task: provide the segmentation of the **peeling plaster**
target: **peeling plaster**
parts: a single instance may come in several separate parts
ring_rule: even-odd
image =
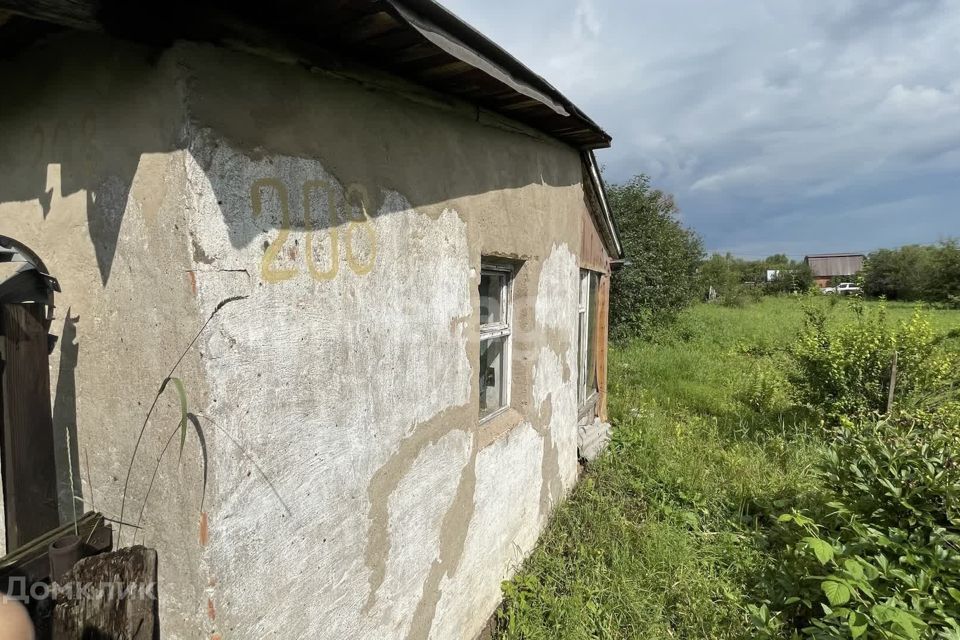
[[[204,310],[229,294],[251,296],[222,311],[203,348],[211,399],[205,411],[259,461],[293,514],[287,519],[269,491],[215,432],[211,438],[212,494],[210,505],[210,541],[204,558],[210,572],[217,574],[217,623],[247,630],[252,638],[277,627],[296,637],[397,636],[415,619],[418,596],[434,563],[451,560],[451,512],[468,508],[472,499],[464,483],[472,463],[473,438],[467,433],[472,371],[467,355],[467,317],[471,317],[469,267],[465,227],[456,213],[447,210],[435,220],[416,212],[395,192],[380,193],[381,209],[367,212],[378,246],[370,272],[359,273],[342,262],[335,278],[313,279],[305,261],[308,228],[295,222],[303,219],[303,199],[293,198],[294,185],[324,181],[342,200],[336,205],[345,220],[348,186],[343,186],[316,161],[268,155],[253,160],[206,132],[200,132],[186,169],[192,195],[191,234],[210,264],[196,264],[199,302]],[[290,223],[285,246],[304,247],[296,261],[283,251],[266,268],[273,271],[296,270],[295,276],[272,282],[264,278],[264,244],[276,243],[283,205],[274,186],[272,202],[262,201],[260,217],[254,216],[250,185],[266,179],[287,186]],[[275,599],[276,589],[296,579],[314,579],[323,576],[310,602]],[[256,275],[251,283],[203,277],[208,270],[245,269]],[[315,220],[329,221],[328,200],[315,198]],[[326,246],[313,248],[317,263],[331,255],[328,233]],[[244,246],[234,246],[238,228],[250,237]],[[346,614],[366,607],[369,616]],[[334,228],[342,241],[346,223]],[[265,611],[262,602],[278,602]]]
[[[130,398],[150,397],[178,345],[186,343],[221,300],[245,295],[215,316],[182,366],[190,399],[204,426],[209,464],[205,511],[199,514],[200,451],[191,437],[181,466],[163,463],[145,518],[147,542],[161,550],[161,624],[170,639],[205,637],[244,640],[264,637],[470,639],[480,630],[500,599],[500,586],[532,548],[553,506],[571,489],[576,476],[576,339],[579,241],[583,211],[580,160],[576,151],[555,142],[529,139],[348,83],[205,45],[181,43],[154,53],[92,34],[81,42],[53,42],[35,67],[59,69],[65,51],[83,50],[82,60],[46,84],[28,108],[3,113],[0,134],[19,161],[0,173],[5,192],[26,195],[0,205],[11,234],[38,250],[65,286],[60,302],[84,319],[78,324],[77,417],[80,447],[90,453],[93,480],[85,478],[82,489],[108,511],[120,502],[115,476],[128,463],[127,426],[139,413]],[[513,406],[499,421],[477,424],[477,286],[482,255],[517,260]],[[146,461],[162,446],[152,432],[143,443]],[[136,472],[127,504],[138,508],[142,490]],[[97,171],[80,176],[77,158]],[[110,101],[121,89],[135,101]],[[34,74],[25,73],[19,86],[31,87]]]

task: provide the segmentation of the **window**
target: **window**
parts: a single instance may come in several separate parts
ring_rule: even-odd
[[[479,415],[481,420],[489,417],[506,408],[510,401],[511,280],[513,271],[507,266],[483,264],[481,271],[481,278],[479,287],[480,309],[480,347],[479,378],[480,400]]]
[[[579,375],[578,400],[581,405],[592,399],[597,390],[596,358],[597,354],[597,317],[598,303],[597,296],[599,285],[599,273],[581,269],[581,274],[579,298],[579,338],[578,359]]]

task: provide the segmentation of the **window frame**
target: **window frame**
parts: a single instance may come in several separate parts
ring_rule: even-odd
[[[487,422],[510,408],[512,399],[512,359],[513,309],[512,298],[513,290],[514,268],[507,264],[493,262],[481,261],[481,280],[484,275],[503,277],[504,284],[500,292],[500,321],[479,325],[480,333],[479,343],[482,349],[483,341],[491,341],[503,338],[503,350],[501,356],[503,363],[502,383],[503,387],[503,405],[486,415],[479,416],[479,406],[478,415],[480,424]],[[478,319],[480,309],[478,304]]]
[[[589,359],[587,354],[591,348],[595,351],[593,359],[595,368],[599,355],[596,334],[592,334],[589,321],[591,305],[599,305],[600,278],[601,274],[589,269],[581,268],[579,273],[578,302],[578,377],[577,389],[578,411],[581,420],[585,417],[590,407],[595,407],[599,394],[599,380],[592,389],[587,389],[587,382],[589,378],[587,367]],[[593,277],[597,279],[596,287],[591,297],[591,286]],[[595,314],[595,325],[599,322],[598,314]]]

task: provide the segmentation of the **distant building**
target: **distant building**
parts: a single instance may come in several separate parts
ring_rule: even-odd
[[[829,286],[833,278],[838,277],[852,278],[863,270],[865,255],[855,253],[834,253],[805,256],[804,261],[810,268],[814,276],[815,283],[821,288]]]

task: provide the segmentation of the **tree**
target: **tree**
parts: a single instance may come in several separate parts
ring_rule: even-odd
[[[698,286],[697,272],[704,255],[702,241],[693,231],[685,227],[678,218],[679,209],[671,195],[651,187],[649,177],[641,175],[622,185],[611,185],[608,190],[609,201],[617,220],[627,262],[612,278],[610,310],[611,336],[619,339],[647,334],[656,326],[673,320],[679,311],[702,294]]]
[[[947,240],[940,243],[936,248],[930,263],[930,267],[924,291],[929,300],[949,303],[960,307],[960,243],[956,240]]]
[[[742,266],[743,261],[736,258],[730,254],[722,255],[718,253],[714,253],[701,264],[700,271],[701,290],[707,291],[711,288],[721,297],[729,295],[738,289],[744,281],[744,272]]]
[[[893,300],[925,300],[931,302],[950,302],[960,296],[960,247],[956,240],[947,240],[935,245],[908,245],[895,250],[881,249],[870,253],[867,257],[864,273],[865,294],[872,296],[884,296]]]
[[[929,280],[935,249],[929,246],[909,245],[895,250],[883,249],[875,251],[867,256],[864,272],[865,294],[872,296],[884,296],[892,300],[919,300],[926,297],[924,290]]]
[[[804,262],[789,261],[784,264],[775,264],[767,263],[766,268],[779,270],[779,275],[773,281],[766,283],[765,292],[769,294],[791,293],[804,292],[810,289],[814,283],[814,275],[809,265]]]
[[[790,258],[784,254],[775,254],[765,258],[763,262],[767,265],[768,268],[775,268],[782,267],[787,268],[791,266],[792,262]]]

